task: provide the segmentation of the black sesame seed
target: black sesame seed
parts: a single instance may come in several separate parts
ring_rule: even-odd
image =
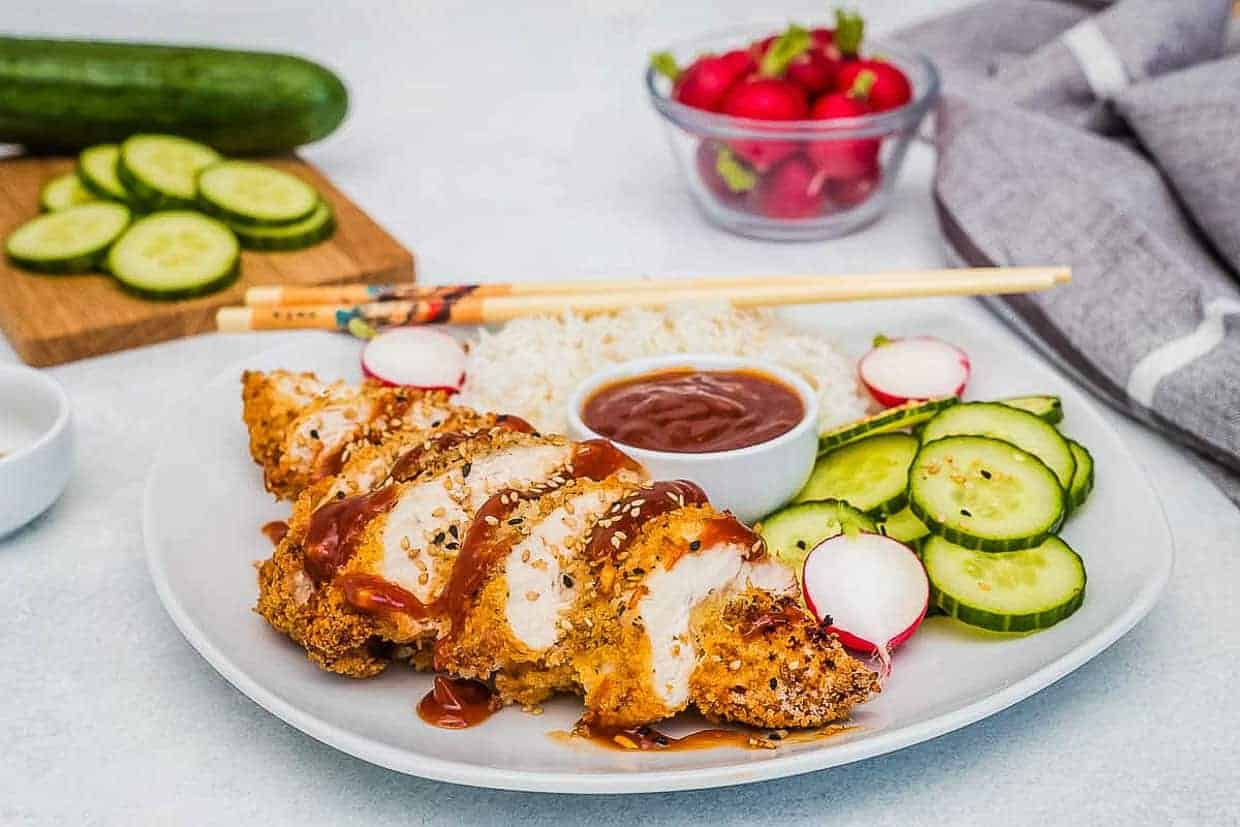
[[[983,478],[987,479],[991,479],[992,475],[988,470],[982,469],[980,473]]]
[[[342,490],[338,490],[335,495],[337,500],[345,499],[345,492]]]
[[[780,732],[772,732],[767,735],[769,740],[776,741],[782,740],[783,736]]]
[[[450,525],[448,530],[451,536],[455,539],[459,539],[459,533],[458,528],[456,524]]]
[[[690,550],[695,552],[700,549],[701,545],[700,540],[693,540],[689,545]]]
[[[961,515],[968,517],[972,516],[971,512],[967,509],[963,507],[960,511]]]
[[[574,581],[572,577],[567,574],[563,574],[562,579],[563,585],[567,588],[572,588],[574,585]]]
[[[319,439],[319,433],[317,429],[310,429],[309,433],[312,439]]]
[[[645,571],[644,568],[636,567],[632,570],[632,574],[639,576],[644,575]]]
[[[777,688],[778,682],[776,678],[772,677],[769,681],[769,685],[770,689],[774,690]]]
[[[462,468],[462,477],[466,478],[470,475],[472,468],[472,462],[466,462]]]
[[[796,543],[797,548],[801,550],[805,550],[808,546],[804,540],[798,540]]]
[[[433,541],[437,545],[443,542],[445,538],[445,534],[442,530],[434,536]]]
[[[449,550],[455,550],[459,549],[459,543],[455,542],[450,543],[446,544],[445,548]]]

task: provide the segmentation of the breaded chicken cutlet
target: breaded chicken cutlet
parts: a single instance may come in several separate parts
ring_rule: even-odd
[[[372,676],[397,659],[489,683],[500,703],[535,704],[559,692],[583,696],[586,722],[601,727],[631,727],[657,722],[692,705],[710,719],[774,728],[819,726],[843,719],[878,688],[875,675],[843,650],[796,602],[796,580],[785,567],[768,559],[762,541],[730,515],[713,509],[700,489],[688,482],[651,482],[634,462],[605,441],[579,443],[504,427],[502,420],[457,414],[464,427],[429,421],[424,429],[401,428],[352,450],[337,474],[307,484],[295,504],[287,535],[260,569],[258,613],[295,641],[323,668],[354,677]],[[307,414],[286,415],[285,431]],[[263,381],[247,374],[246,389]]]

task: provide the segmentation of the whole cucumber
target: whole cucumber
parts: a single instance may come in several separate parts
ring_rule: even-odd
[[[324,66],[286,54],[142,44],[0,37],[0,142],[20,143],[41,150],[74,150],[98,143],[117,142],[135,133],[173,133],[204,142],[225,153],[254,154],[286,151],[329,135],[344,119],[348,105],[347,91],[340,79]]]

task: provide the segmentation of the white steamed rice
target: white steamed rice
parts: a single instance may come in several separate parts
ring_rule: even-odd
[[[548,433],[565,432],[567,403],[578,384],[600,369],[635,358],[675,353],[714,353],[770,360],[800,374],[817,391],[822,429],[863,417],[870,403],[856,377],[855,364],[824,338],[793,328],[769,311],[737,310],[722,304],[715,306],[673,306],[661,311],[633,310],[588,319],[573,315],[517,319],[495,332],[483,331],[470,350],[461,402],[479,409],[516,414]]]

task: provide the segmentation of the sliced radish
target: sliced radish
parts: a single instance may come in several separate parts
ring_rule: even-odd
[[[825,540],[814,547],[804,561],[802,579],[805,601],[813,615],[837,634],[844,645],[857,651],[876,654],[883,677],[890,672],[890,652],[912,635],[924,618],[929,602],[929,583],[923,566],[910,548],[886,536],[870,533],[844,533]]]
[[[420,327],[397,327],[379,333],[367,342],[362,354],[362,369],[365,375],[391,386],[408,386],[431,390],[445,390],[454,394],[464,384],[466,357],[465,349],[455,338],[441,331]]]
[[[968,380],[971,367],[967,355],[955,346],[934,337],[912,337],[889,340],[884,337],[877,337],[873,348],[860,361],[858,367],[860,378],[875,399],[886,408],[911,402],[962,394]]]

